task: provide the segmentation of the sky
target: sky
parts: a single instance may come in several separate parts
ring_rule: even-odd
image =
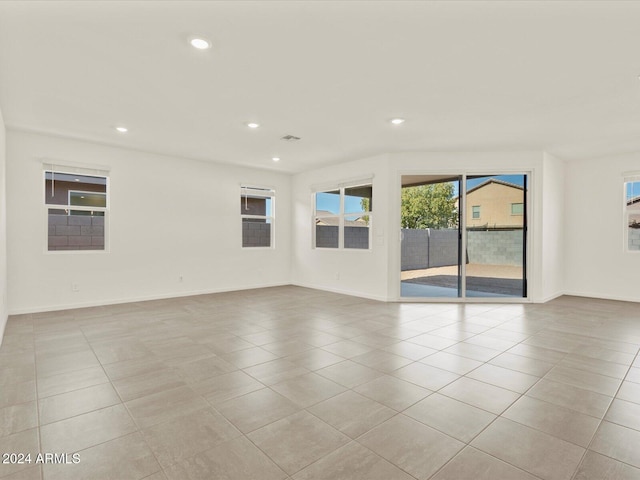
[[[484,176],[467,180],[467,190],[468,190],[476,186],[490,178],[494,178],[502,181],[522,186],[524,185],[524,175],[496,175],[492,176]],[[457,182],[454,185],[454,196],[458,196],[458,187]]]
[[[320,192],[316,194],[316,209],[321,210],[328,211],[334,214],[339,214],[340,201],[340,197],[338,193],[330,193]],[[345,198],[345,213],[353,213],[360,214],[365,211],[361,205],[361,197],[350,196],[346,195]]]
[[[336,190],[336,193],[332,193],[320,192],[316,194],[316,209],[321,210],[328,211],[334,214],[339,214],[340,198],[339,194]],[[522,186],[524,182],[524,175],[497,175],[493,176],[486,176],[467,180],[467,189],[472,188],[485,181],[489,178],[495,178],[507,182]],[[361,206],[361,197],[345,196],[345,212],[350,213],[363,213],[364,211]],[[454,196],[458,196],[458,185],[456,181],[454,184]],[[640,194],[640,182],[638,182],[638,194]]]
[[[626,185],[626,196],[627,200],[640,195],[640,182],[628,182]]]

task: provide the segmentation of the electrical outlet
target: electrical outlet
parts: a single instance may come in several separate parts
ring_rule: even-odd
[[[178,277],[178,282],[181,283],[183,282],[183,277],[184,276],[180,275]]]
[[[71,286],[71,290],[74,292],[79,292],[80,290],[79,284],[74,282]]]

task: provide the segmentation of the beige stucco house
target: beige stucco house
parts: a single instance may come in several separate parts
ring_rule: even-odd
[[[466,209],[467,227],[508,228],[515,228],[522,227],[524,223],[524,190],[522,186],[496,179],[490,179],[466,191]]]

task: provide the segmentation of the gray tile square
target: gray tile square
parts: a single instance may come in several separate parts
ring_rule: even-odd
[[[291,475],[333,451],[349,442],[349,438],[309,413],[302,411],[258,429],[247,436],[277,464],[287,473]]]
[[[384,375],[364,384],[355,387],[353,390],[359,393],[397,411],[401,411],[431,394],[431,390],[426,389],[414,384],[389,375]]]
[[[395,415],[395,411],[375,401],[358,394],[352,391],[347,391],[313,406],[307,409],[313,414],[350,437],[355,438],[370,430],[372,428]]]
[[[170,466],[164,469],[168,480],[194,480],[223,479],[228,480],[239,479],[284,480],[288,476],[279,468],[261,451],[245,437],[239,437],[204,451]]]
[[[640,469],[640,449],[637,448],[640,443],[640,431],[635,430],[604,421],[600,426],[591,444],[590,449],[603,455],[631,465]]]
[[[554,480],[569,480],[576,469],[585,451],[580,447],[557,438],[503,418],[499,418],[472,441],[471,445],[476,448],[543,479]]]
[[[463,448],[464,444],[446,435],[401,414],[398,415],[376,427],[358,439],[360,443],[408,473],[418,478],[427,478],[432,475]],[[429,455],[424,454],[429,451]]]
[[[346,390],[346,388],[332,381],[314,373],[310,373],[273,385],[271,388],[290,400],[301,408],[305,408],[334,396]]]
[[[413,477],[358,443],[352,442],[338,449],[302,470],[292,477],[295,480],[415,480]]]
[[[430,480],[538,480],[538,478],[528,473],[485,453],[471,447],[467,447],[461,452]]]
[[[449,397],[495,414],[501,413],[520,397],[520,394],[492,385],[472,379],[466,377],[462,377],[441,390],[440,393]]]
[[[465,443],[469,442],[495,419],[496,415],[437,393],[435,393],[412,406],[402,413]]]
[[[283,396],[268,388],[264,388],[217,404],[215,408],[241,431],[247,433],[292,414],[300,410],[300,408]]]

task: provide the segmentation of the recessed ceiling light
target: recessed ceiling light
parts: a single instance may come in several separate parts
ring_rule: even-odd
[[[118,132],[123,133],[127,133],[129,129],[123,126],[116,126],[115,128]]]
[[[391,123],[395,125],[399,125],[405,122],[405,119],[401,118],[395,118],[391,120]]]
[[[251,123],[247,123],[247,127],[254,129],[258,128],[260,125],[258,123],[250,122]]]
[[[75,181],[78,182],[81,180],[79,178],[75,178]]]
[[[195,48],[201,50],[205,50],[210,48],[211,47],[211,43],[207,40],[203,38],[195,37],[191,39],[190,40],[190,44]]]
[[[280,161],[280,157],[272,157],[272,159],[275,163],[276,162]]]

